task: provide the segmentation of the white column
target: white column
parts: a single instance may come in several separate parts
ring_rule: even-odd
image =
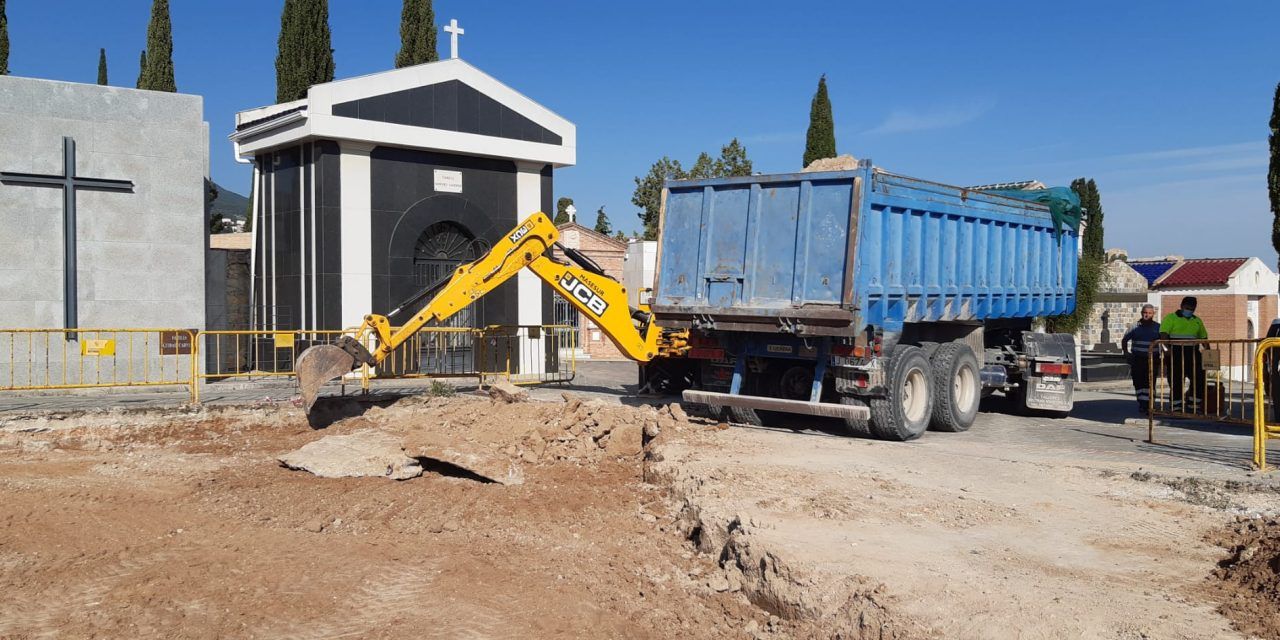
[[[371,188],[370,161],[371,144],[342,141],[341,146],[340,171],[341,287],[342,295],[341,314],[342,328],[360,326],[365,315],[372,312]]]
[[[254,329],[259,328],[258,322],[262,314],[257,306],[262,299],[263,293],[257,279],[259,275],[256,260],[259,256],[258,239],[263,223],[263,218],[258,210],[262,196],[262,180],[260,170],[256,160],[253,164],[253,185],[250,196],[251,201],[249,223],[251,227],[251,237],[249,263],[250,298],[249,327],[229,327],[234,330],[243,328]]]
[[[517,205],[516,220],[520,221],[541,209],[542,193],[541,164],[517,163],[516,201]],[[527,268],[519,272],[517,277],[518,295],[518,307],[517,320],[520,325],[541,325],[543,316],[542,281]],[[528,330],[521,330],[519,339],[521,347],[520,374],[540,374],[545,372],[545,344],[543,339],[529,340]]]

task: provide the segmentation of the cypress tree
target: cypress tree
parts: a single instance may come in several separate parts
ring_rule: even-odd
[[[837,155],[831,103],[829,99],[827,86],[824,73],[820,78],[817,89],[811,103],[810,121],[807,133],[806,147],[803,158],[803,167],[809,166],[814,160],[833,157]]]
[[[172,33],[168,0],[153,0],[151,16],[147,31],[147,45],[146,50],[150,52],[144,68],[141,88],[149,90],[171,92],[177,92],[172,56],[173,48]]]
[[[147,64],[147,59],[146,50],[144,49],[140,53],[139,74],[136,83],[136,88],[140,89],[144,88],[145,77]]]
[[[100,48],[100,55],[98,65],[98,75],[97,84],[102,85],[108,85],[108,79],[107,62],[104,48]]]
[[[1076,333],[1090,317],[1106,265],[1105,261],[1103,216],[1100,196],[1095,180],[1079,178],[1071,182],[1071,187],[1080,198],[1082,207],[1086,213],[1086,225],[1082,245],[1082,253],[1077,272],[1076,308],[1071,314],[1046,319],[1046,327],[1052,333]]]
[[[1093,179],[1080,178],[1072,182],[1071,187],[1080,195],[1082,208],[1086,211],[1086,218],[1087,222],[1082,240],[1082,253],[1086,256],[1101,260],[1105,257],[1104,226],[1104,216],[1096,183]]]
[[[1272,237],[1273,247],[1280,253],[1280,84],[1278,82],[1273,100],[1273,108],[1270,120],[1270,134],[1269,138],[1270,152],[1270,157],[1268,177],[1268,189],[1270,205],[1273,215],[1273,224]]]
[[[9,57],[9,40],[7,28],[7,18],[5,8],[5,0],[0,0],[0,75],[9,75],[8,61]]]
[[[568,197],[562,197],[557,200],[556,214],[552,222],[557,225],[569,222],[571,221],[567,211],[568,207],[573,205],[574,203],[573,199]]]
[[[438,60],[437,47],[437,35],[434,23],[434,13],[431,0],[404,0],[402,9],[401,36],[402,44],[395,61],[395,67],[400,68]]]
[[[328,0],[285,0],[281,21],[276,64],[277,78],[277,102],[286,102],[305,98],[311,85],[333,81],[335,68],[328,17]]]
[[[605,207],[603,205],[598,209],[597,218],[594,229],[597,232],[607,236],[611,235],[613,232],[611,224],[605,211]]]

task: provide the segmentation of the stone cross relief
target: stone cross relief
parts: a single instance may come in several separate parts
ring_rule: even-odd
[[[61,175],[8,172],[0,172],[0,184],[18,186],[52,187],[63,189],[64,329],[78,329],[78,306],[76,242],[77,191],[82,189],[100,191],[133,193],[134,183],[128,180],[79,177],[76,172],[76,144],[72,137],[63,137],[63,167]],[[76,333],[69,331],[66,336],[68,340],[78,340]]]

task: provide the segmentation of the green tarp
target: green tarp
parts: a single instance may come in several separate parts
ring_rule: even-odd
[[[990,190],[985,192],[1012,198],[1020,199],[1040,203],[1048,206],[1055,226],[1055,231],[1059,236],[1064,225],[1078,233],[1083,214],[1079,197],[1074,190],[1068,187],[1053,187],[1048,189],[1030,190]]]

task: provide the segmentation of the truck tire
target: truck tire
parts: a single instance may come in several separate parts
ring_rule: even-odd
[[[761,426],[764,424],[759,414],[755,409],[747,407],[739,407],[729,406],[724,408],[724,416],[729,422],[753,426]]]
[[[843,422],[845,426],[846,433],[851,436],[865,438],[872,436],[869,420],[864,419],[860,419],[843,418]],[[866,402],[860,398],[848,396],[842,396],[839,398],[840,404],[855,406],[867,406]]]
[[[976,418],[981,398],[981,381],[979,365],[976,356],[968,345],[960,342],[951,342],[938,347],[931,358],[934,398],[930,428],[937,431],[952,432],[967,431]]]
[[[870,399],[871,419],[871,432],[880,440],[906,441],[920,437],[928,428],[932,415],[933,400],[931,366],[924,352],[918,347],[907,345],[897,345],[892,352],[888,364],[885,378],[886,392],[884,396]]]

